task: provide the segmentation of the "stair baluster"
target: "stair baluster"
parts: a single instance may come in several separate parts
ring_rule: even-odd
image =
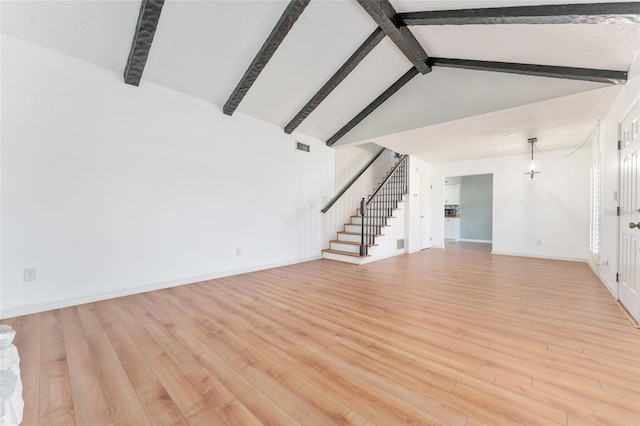
[[[375,236],[382,234],[382,227],[387,226],[387,218],[391,216],[398,203],[406,192],[406,160],[407,156],[403,155],[385,179],[379,186],[366,203],[364,203],[364,197],[361,202],[361,219],[362,223],[361,232],[361,237],[362,245],[360,249],[361,257],[363,252],[367,253],[367,246],[375,244]]]

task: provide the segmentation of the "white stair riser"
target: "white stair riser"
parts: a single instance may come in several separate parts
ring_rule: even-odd
[[[362,216],[357,216],[359,217],[352,216],[351,219],[350,225],[360,225],[362,222]],[[370,217],[369,219],[365,219],[365,222],[367,222],[371,220]],[[391,217],[393,216],[388,216]]]
[[[361,225],[353,225],[345,224],[344,229],[347,232],[357,233],[361,233]],[[366,227],[365,229],[365,233],[367,233]]]
[[[345,232],[361,233],[361,231],[362,225],[356,224],[345,224]],[[384,233],[383,225],[379,227],[367,225],[363,228],[365,228],[365,234],[370,232],[372,230],[376,233]]]
[[[387,210],[391,209],[391,213],[395,212],[394,211],[394,210],[398,210],[398,207],[399,203],[395,203],[393,204],[384,206],[382,205],[370,207],[369,210],[377,210],[375,211],[382,210],[382,209]],[[360,209],[359,206],[356,210],[356,216],[360,216]]]
[[[361,242],[361,236],[359,235],[352,235],[339,233],[338,236],[338,240],[343,241]]]
[[[334,250],[349,252],[354,253],[359,253],[360,246],[358,245],[348,244],[337,242],[331,242],[330,244],[330,248]]]
[[[360,249],[360,245],[349,244],[337,242],[330,242],[330,248],[334,250],[343,251],[353,253],[358,253],[359,255]],[[370,255],[375,255],[377,252],[377,246],[369,246],[367,249],[367,253]]]
[[[350,218],[350,224],[356,225],[360,225],[362,223],[362,219],[360,216],[356,217],[355,216]],[[394,216],[390,216],[389,218],[393,217]]]
[[[360,264],[360,258],[351,256],[344,255],[333,253],[323,252],[323,258],[326,259],[341,261],[354,264]]]
[[[370,209],[390,209],[397,208],[399,201],[388,200],[388,201],[373,202],[368,205],[367,208]]]
[[[373,260],[375,260],[378,255],[379,257],[379,247],[375,246],[371,246],[367,248],[367,257],[361,258],[357,258],[352,256],[337,254],[339,253],[331,253],[323,252],[323,258],[325,259],[338,260],[350,263],[357,264],[361,264],[368,263]],[[331,242],[332,248],[336,250],[347,251],[354,253],[359,253],[359,245],[352,245],[351,250],[347,250],[346,244],[335,243]],[[353,251],[354,247],[357,251]]]

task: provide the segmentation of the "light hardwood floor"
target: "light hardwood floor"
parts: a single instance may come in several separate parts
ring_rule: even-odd
[[[335,424],[438,424],[469,425],[524,424],[529,425],[640,424],[640,331],[632,327],[613,299],[586,264],[492,255],[471,245],[458,245],[442,250],[433,249],[359,266],[323,260],[4,320],[16,329],[25,399],[24,425],[96,425]]]

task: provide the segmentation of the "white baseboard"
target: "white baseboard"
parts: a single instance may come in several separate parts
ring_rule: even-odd
[[[365,264],[384,259],[400,255],[405,254],[405,250],[401,249],[381,256],[374,256],[366,258],[362,258],[360,265]]]
[[[458,239],[457,242],[468,242],[479,243],[483,243],[492,244],[492,240],[485,240],[467,239]]]
[[[105,300],[173,287],[205,281],[236,275],[281,267],[321,259],[320,255],[304,259],[250,267],[225,271],[203,275],[180,279],[134,287],[112,292],[89,295],[83,297],[63,299],[45,303],[28,305],[5,309],[0,310],[0,319],[4,319],[41,312]]]
[[[607,288],[614,298],[616,300],[618,300],[618,291],[617,285],[612,285],[600,272],[600,268],[598,268],[597,264],[593,263],[594,262],[587,261],[587,263],[601,283]]]
[[[536,254],[525,253],[505,252],[498,251],[492,250],[491,254],[502,255],[524,257],[536,258],[554,260],[566,261],[586,263],[588,259],[582,258],[564,257],[556,256],[552,256]]]

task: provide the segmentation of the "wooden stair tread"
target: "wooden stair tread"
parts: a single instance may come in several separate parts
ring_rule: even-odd
[[[323,249],[322,252],[337,254],[342,255],[359,258],[368,257],[370,257],[370,255],[360,256],[360,254],[358,253],[347,252],[338,250],[328,249]]]
[[[392,225],[386,224],[387,225],[377,224],[365,224],[365,227],[377,226],[382,227],[389,227]],[[348,226],[346,225],[355,226],[361,226],[361,224],[353,223],[346,223],[343,225]]]
[[[356,233],[344,231],[339,231],[338,234],[356,235],[361,235],[361,233]],[[382,236],[385,234],[368,234],[366,233],[363,235],[368,236]]]
[[[375,210],[373,211],[381,210],[386,211],[384,210],[389,210],[389,208],[382,208],[368,207],[367,210]],[[399,208],[397,207],[393,208],[390,209],[392,210],[399,210]],[[359,211],[360,209],[359,207],[355,210]]]
[[[385,211],[388,209],[368,209],[371,211],[376,210]],[[352,217],[361,217],[361,215],[357,214],[355,215],[350,216]],[[395,216],[386,216],[382,215],[384,216],[375,216],[378,217],[397,217]],[[394,212],[400,209],[392,209]]]
[[[352,215],[349,217],[354,218],[360,218],[363,216],[359,215]],[[397,217],[395,216],[383,216],[385,217]],[[399,210],[397,209],[392,209],[395,210]],[[378,216],[381,217],[382,217],[382,216]]]
[[[345,241],[339,240],[331,240],[330,243],[339,243],[344,244],[360,246],[360,242]],[[377,246],[377,244],[366,244],[367,246],[372,247]]]

